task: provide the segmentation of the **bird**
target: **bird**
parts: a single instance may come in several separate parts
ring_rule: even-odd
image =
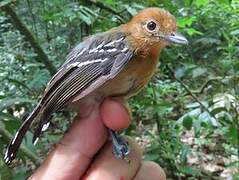
[[[33,121],[36,120],[38,124],[33,136],[33,144],[36,143],[43,131],[45,131],[49,125],[53,113],[55,113],[64,108],[79,103],[84,104],[88,107],[99,107],[104,100],[109,97],[114,97],[122,99],[127,108],[127,100],[141,91],[154,75],[161,52],[165,47],[171,44],[187,45],[188,41],[185,37],[177,33],[177,25],[175,17],[166,10],[156,7],[149,7],[138,12],[129,22],[113,28],[108,31],[100,33],[90,36],[80,43],[67,55],[66,60],[60,67],[56,73],[48,83],[41,99],[34,109],[24,121],[9,144],[5,153],[4,159],[7,164],[11,163],[16,156],[17,151],[25,135]],[[112,148],[116,158],[123,159],[130,153],[130,148],[128,144],[116,131],[109,129],[109,133],[112,140]]]

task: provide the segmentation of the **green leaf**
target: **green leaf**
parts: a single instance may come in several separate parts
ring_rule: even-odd
[[[209,1],[207,0],[196,0],[194,1],[197,7],[203,6],[207,6]]]
[[[28,85],[29,85],[29,88],[36,90],[38,90],[44,88],[45,88],[46,85],[50,78],[49,74],[45,71],[47,70],[43,70],[39,69],[33,72],[35,73],[32,74],[32,78]]]
[[[14,178],[14,180],[20,180],[27,179],[27,176],[28,178],[30,174],[29,173],[28,171],[27,173],[27,168],[25,167],[21,167],[17,169],[14,173],[15,173]]]
[[[158,154],[147,154],[144,156],[144,160],[149,161],[154,161],[159,159],[160,157],[160,155]]]
[[[214,109],[210,111],[210,114],[215,116],[220,113],[228,110],[224,107],[215,107],[217,108],[212,108]]]
[[[187,162],[187,156],[190,151],[190,146],[186,145],[185,144],[182,148],[180,156],[180,161],[182,164],[186,164]]]
[[[113,0],[100,0],[101,2],[107,4],[111,5],[115,4],[115,1]]]
[[[19,120],[15,121],[17,120],[10,120],[8,121],[4,121],[5,129],[7,129],[10,133],[14,134],[19,127],[20,127],[21,123],[21,121]]]
[[[199,108],[200,106],[201,105],[197,102],[193,102],[195,103],[186,104],[186,108],[190,109],[191,108],[195,109],[193,108]]]
[[[232,35],[236,35],[234,36],[239,35],[239,29],[235,30],[230,32],[232,33],[229,33]]]
[[[13,179],[13,173],[9,167],[4,163],[6,162],[3,162],[3,158],[1,154],[0,156],[0,179],[3,180],[8,180]]]
[[[92,23],[91,18],[89,16],[85,15],[86,14],[80,11],[77,13],[79,14],[79,18],[84,21],[87,25],[91,25]]]
[[[183,126],[188,130],[190,130],[192,126],[193,122],[193,120],[191,116],[187,116],[183,118]]]
[[[200,170],[198,170],[198,169],[186,166],[180,166],[179,168],[181,172],[186,173],[184,174],[188,174],[194,176],[200,176],[201,174]]]
[[[227,134],[226,132],[227,138],[228,136],[230,140],[231,139],[232,144],[237,145],[239,144],[239,133],[237,127],[236,127],[232,125],[229,127]]]
[[[183,1],[185,5],[185,6],[190,7],[193,1],[194,0],[185,0]]]
[[[43,16],[43,20],[47,22],[55,19],[53,18],[54,16],[54,12],[49,10],[46,12],[45,13]]]
[[[188,26],[191,26],[193,22],[194,22],[196,21],[196,17],[194,16],[190,17],[181,17],[177,19],[177,24],[178,22],[179,27],[184,28]]]
[[[185,28],[185,29],[188,35],[189,34],[190,36],[195,35],[203,35],[203,33],[193,28]]]
[[[219,3],[224,4],[229,4],[233,1],[229,0],[218,0]]]

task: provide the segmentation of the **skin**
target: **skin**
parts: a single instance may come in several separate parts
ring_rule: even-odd
[[[134,140],[125,137],[129,143],[132,151],[129,156],[130,164],[123,160],[116,159],[112,153],[112,142],[107,140],[107,130],[105,126],[112,127],[112,129],[121,130],[127,127],[130,123],[130,119],[127,110],[121,102],[111,99],[107,99],[101,104],[100,108],[93,109],[91,113],[87,113],[81,112],[81,115],[75,117],[74,121],[68,131],[61,140],[49,154],[46,159],[42,164],[29,179],[32,180],[49,179],[66,180],[70,179],[73,180],[77,179],[92,180],[104,178],[106,180],[145,180],[149,178],[152,180],[162,180],[166,179],[165,174],[160,166],[152,162],[146,162],[142,161],[142,152],[140,148]]]

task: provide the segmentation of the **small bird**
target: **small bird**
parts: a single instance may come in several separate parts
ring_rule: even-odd
[[[105,32],[91,36],[76,46],[67,56],[66,60],[49,82],[43,95],[40,101],[29,116],[27,117],[14,137],[10,142],[4,158],[6,163],[10,163],[15,157],[18,149],[26,133],[34,119],[38,119],[38,126],[34,132],[33,143],[35,144],[42,132],[46,130],[49,125],[52,114],[66,107],[79,103],[84,105],[90,109],[92,107],[99,107],[105,98],[110,97],[114,97],[122,99],[126,105],[129,98],[135,95],[149,82],[155,71],[158,59],[163,48],[172,43],[187,45],[188,43],[187,39],[175,33],[177,28],[175,18],[168,11],[158,8],[151,8],[147,8],[141,11],[131,19],[128,23],[124,24]],[[113,147],[113,151],[116,157],[123,160],[130,152],[130,146],[114,131],[109,129],[112,140]]]

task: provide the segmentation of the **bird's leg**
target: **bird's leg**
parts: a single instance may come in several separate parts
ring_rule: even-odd
[[[113,152],[117,159],[125,159],[125,158],[130,152],[130,147],[128,143],[122,139],[118,133],[110,129],[109,128],[109,132],[112,139]]]

